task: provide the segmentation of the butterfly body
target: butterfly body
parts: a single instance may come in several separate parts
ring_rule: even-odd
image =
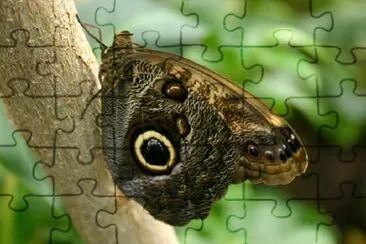
[[[120,189],[125,195],[136,200],[156,218],[172,225],[184,225],[192,219],[207,217],[213,203],[222,197],[230,184],[250,180],[255,183],[276,184],[287,184],[306,169],[307,159],[306,153],[300,140],[293,130],[283,119],[272,114],[264,104],[240,87],[202,66],[176,55],[133,46],[129,32],[122,32],[115,37],[114,43],[102,56],[100,79],[103,85],[102,104],[103,146],[106,159],[113,178]]]

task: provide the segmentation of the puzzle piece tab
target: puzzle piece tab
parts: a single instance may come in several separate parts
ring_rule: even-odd
[[[192,16],[196,19],[196,23],[193,26],[188,24],[182,27],[182,43],[187,47],[198,46],[196,47],[204,48],[202,54],[203,59],[210,60],[223,60],[221,47],[226,47],[239,48],[242,44],[242,33],[238,32],[228,31],[225,26],[224,22],[227,15],[238,9],[242,9],[243,5],[240,1],[234,3],[226,1],[214,2],[210,0],[205,0],[203,1],[182,1],[182,15],[191,18]],[[196,36],[200,37],[205,36],[216,36],[221,38],[214,43],[212,41],[213,38],[206,38],[205,40],[193,39],[190,36]],[[211,21],[215,19],[215,23]],[[205,5],[205,8],[201,7]]]
[[[363,11],[366,7],[366,3],[363,1],[358,1],[357,4],[348,4],[345,2],[340,2],[337,4],[324,4],[324,0],[312,0],[312,8],[314,13],[319,16],[327,13],[331,13],[333,17],[333,24],[331,29],[318,28],[315,33],[316,45],[328,47],[331,46],[337,49],[336,61],[340,63],[351,63],[355,61],[355,57],[351,50],[358,47],[366,48],[365,43],[366,39],[364,35],[360,35],[366,27],[366,22],[364,21],[365,15]],[[343,41],[344,39],[339,37],[345,34],[345,29],[347,34],[347,41]]]

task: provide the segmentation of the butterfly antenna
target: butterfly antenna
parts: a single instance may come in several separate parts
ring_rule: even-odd
[[[92,38],[99,44],[102,51],[102,52],[107,49],[107,46],[101,41],[102,37],[101,29],[98,27],[94,25],[82,23],[77,13],[76,16],[76,17],[78,21],[82,27],[87,33],[91,38]],[[97,29],[99,33],[100,39],[99,39],[90,32],[86,27],[86,26],[90,27],[95,28]]]
[[[92,39],[94,39],[100,46],[102,53],[108,48],[105,44],[101,41],[102,37],[101,29],[98,27],[94,25],[88,24],[81,22],[80,18],[79,17],[77,13],[76,16],[76,17],[79,23],[82,27]],[[88,101],[86,105],[84,110],[82,112],[80,118],[82,120],[88,108],[91,104],[94,99],[103,91],[103,88],[102,88],[96,92]],[[97,29],[99,33],[100,39],[99,39],[90,32],[86,27],[86,26],[90,27],[95,28]]]
[[[103,88],[102,88],[98,90],[97,93],[94,94],[88,101],[86,105],[84,110],[83,110],[81,114],[80,119],[81,120],[83,119],[86,112],[88,108],[91,104],[94,99],[103,91]]]

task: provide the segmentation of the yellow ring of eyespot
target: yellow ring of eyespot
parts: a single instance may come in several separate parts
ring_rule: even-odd
[[[176,160],[176,153],[174,147],[168,138],[161,134],[155,131],[151,130],[142,133],[137,137],[134,143],[134,149],[136,156],[138,160],[141,164],[144,167],[149,170],[159,172],[166,171],[173,166]],[[142,156],[141,148],[145,140],[151,139],[149,138],[154,138],[158,140],[164,144],[168,149],[170,157],[169,156],[169,161],[164,166],[158,165],[153,165],[148,163],[145,159],[143,155]]]

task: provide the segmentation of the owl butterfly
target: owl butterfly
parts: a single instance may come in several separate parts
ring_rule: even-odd
[[[272,114],[264,104],[248,92],[205,67],[173,54],[147,49],[132,43],[132,34],[127,31],[123,31],[115,36],[113,45],[102,50],[102,64],[100,70],[100,80],[102,84],[102,113],[101,117],[104,154],[112,176],[118,187],[126,196],[135,200],[145,208],[155,218],[172,225],[183,225],[194,219],[207,217],[213,203],[224,195],[229,185],[247,180],[252,182],[273,185],[289,183],[298,175],[304,172],[307,166],[307,155],[301,141],[292,128],[281,118]]]

